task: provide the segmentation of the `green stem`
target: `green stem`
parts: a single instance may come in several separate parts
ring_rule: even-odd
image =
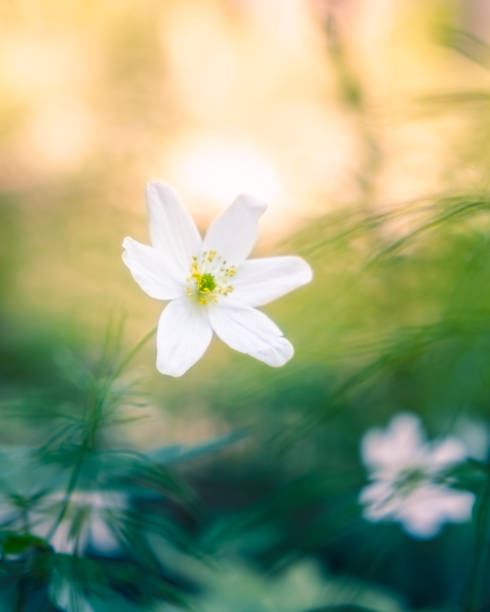
[[[54,535],[65,516],[69,506],[72,494],[77,484],[80,474],[85,454],[88,447],[89,435],[87,434],[84,439],[78,458],[69,480],[62,506],[59,513],[48,534],[47,538],[48,542]]]
[[[116,370],[114,374],[114,379],[118,377],[129,363],[139,351],[148,341],[156,332],[157,328],[155,327],[143,337],[129,353],[124,357],[119,366]]]

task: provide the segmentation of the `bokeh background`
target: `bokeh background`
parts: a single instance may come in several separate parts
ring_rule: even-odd
[[[490,544],[482,520],[448,526],[432,541],[415,540],[394,524],[365,522],[356,498],[367,477],[358,452],[363,432],[403,410],[420,415],[430,437],[459,434],[476,460],[484,461],[488,451],[490,404],[490,4],[485,0],[103,0],[3,0],[0,6],[0,348],[1,452],[6,471],[1,481],[4,550],[0,569],[1,595],[5,610],[175,610],[179,605],[203,612],[295,612],[366,609],[379,612],[489,610],[488,564],[471,565]],[[214,342],[208,354],[183,379],[171,379],[157,374],[152,340],[122,369],[123,356],[156,324],[162,305],[141,292],[120,260],[124,235],[148,242],[143,187],[153,177],[173,183],[202,228],[240,192],[247,191],[268,201],[256,255],[301,254],[315,269],[314,283],[265,308],[296,346],[295,360],[275,371]],[[74,471],[73,495],[85,509],[71,521],[80,531],[109,489],[119,495],[111,510],[112,546],[101,545],[101,536],[75,552],[46,539],[31,516],[48,500],[66,490]],[[479,497],[484,487],[476,475],[471,483]]]

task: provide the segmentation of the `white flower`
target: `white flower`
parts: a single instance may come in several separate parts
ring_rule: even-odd
[[[123,260],[142,289],[153,298],[170,301],[160,316],[157,334],[157,368],[161,373],[173,376],[181,376],[202,357],[210,343],[214,331],[218,337],[232,348],[275,367],[284,365],[293,355],[293,347],[280,330],[266,315],[255,308],[271,301],[310,281],[312,277],[311,268],[302,258],[291,256],[246,260],[256,240],[259,219],[266,207],[262,202],[248,195],[238,196],[228,209],[215,219],[202,240],[193,220],[170,187],[159,181],[147,183],[146,193],[150,222],[151,246],[144,245],[127,236],[123,242]]]
[[[369,521],[391,520],[399,522],[410,535],[420,538],[431,538],[438,534],[445,521],[462,522],[470,520],[475,496],[469,492],[453,489],[443,482],[444,471],[467,458],[467,451],[459,439],[452,437],[430,443],[426,441],[419,419],[414,415],[404,413],[393,417],[386,431],[371,429],[364,436],[361,443],[361,453],[363,461],[371,473],[372,482],[361,491],[359,501],[364,506],[363,515]]]
[[[106,555],[114,554],[121,549],[113,529],[117,526],[117,516],[127,508],[127,500],[125,495],[117,492],[97,491],[75,491],[71,494],[69,504],[65,517],[58,526],[51,538],[50,543],[56,552],[71,554],[75,552],[79,554],[84,552],[89,546]],[[33,533],[41,537],[46,537],[59,511],[65,500],[65,493],[57,492],[45,498],[43,507],[32,513],[32,522],[31,529]]]

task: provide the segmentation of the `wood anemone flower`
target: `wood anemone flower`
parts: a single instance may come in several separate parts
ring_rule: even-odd
[[[162,374],[181,376],[202,357],[209,345],[214,332],[221,340],[235,350],[249,355],[273,367],[283,366],[294,354],[294,348],[274,322],[255,307],[262,306],[312,280],[311,267],[298,256],[286,256],[246,260],[257,238],[259,219],[266,207],[264,203],[249,195],[241,195],[220,215],[213,221],[203,240],[192,218],[171,187],[160,181],[147,183],[146,191],[151,241],[151,246],[142,244],[127,236],[123,242],[123,259],[137,283],[151,297],[169,302],[160,317],[157,333],[157,368]]]

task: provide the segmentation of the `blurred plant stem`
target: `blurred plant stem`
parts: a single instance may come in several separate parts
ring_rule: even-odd
[[[475,553],[469,579],[469,584],[467,600],[467,604],[465,608],[465,612],[482,612],[486,609],[485,604],[485,599],[488,595],[488,580],[490,553],[490,461],[486,465],[487,479],[479,500],[475,520]]]
[[[343,102],[348,109],[354,112],[358,132],[361,139],[363,155],[357,177],[360,194],[360,202],[366,213],[370,211],[370,207],[375,191],[375,183],[382,161],[381,149],[374,132],[369,125],[364,93],[362,83],[349,62],[345,44],[342,38],[333,10],[327,18],[325,26],[326,30],[328,50],[338,81],[339,93]]]
[[[84,460],[88,451],[94,447],[98,430],[102,419],[105,400],[113,384],[121,374],[130,362],[156,332],[156,327],[149,331],[128,353],[122,360],[109,377],[103,386],[100,393],[96,395],[92,410],[88,410],[87,421],[89,424],[84,434],[76,462],[68,482],[63,502],[60,511],[47,536],[47,540],[50,541],[65,517],[70,503],[71,497],[77,485]]]
[[[48,542],[52,539],[56,531],[63,520],[69,507],[71,496],[77,484],[85,455],[89,446],[90,435],[89,434],[90,430],[89,429],[83,440],[77,460],[69,480],[62,506],[59,513],[48,534],[47,538]]]
[[[142,338],[135,346],[122,360],[120,364],[116,370],[114,374],[114,379],[116,379],[135,356],[146,343],[156,334],[157,328],[155,327]]]

